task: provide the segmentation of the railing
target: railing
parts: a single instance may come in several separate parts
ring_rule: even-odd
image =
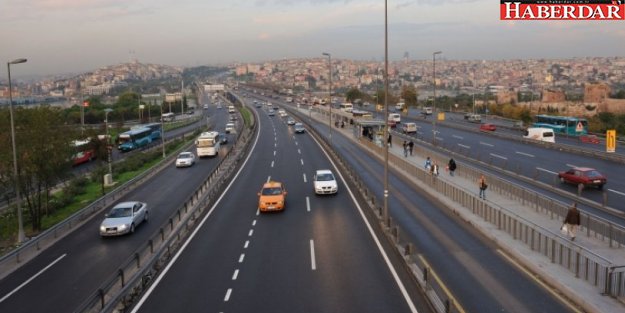
[[[239,125],[238,138],[220,161],[216,168],[195,191],[192,196],[168,218],[166,223],[159,228],[127,261],[123,263],[113,276],[104,282],[99,289],[87,298],[75,312],[123,312],[132,306],[141,294],[146,290],[163,267],[168,263],[180,246],[195,228],[203,216],[222,194],[230,179],[239,167],[239,161],[248,153],[251,148],[249,144],[257,130],[257,124],[252,119],[252,126],[248,128]]]

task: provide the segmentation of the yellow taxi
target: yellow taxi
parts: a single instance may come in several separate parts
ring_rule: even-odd
[[[285,202],[287,193],[282,183],[274,181],[269,181],[263,185],[262,189],[258,194],[259,198],[258,209],[262,212],[275,211],[279,211],[284,210],[285,206]]]

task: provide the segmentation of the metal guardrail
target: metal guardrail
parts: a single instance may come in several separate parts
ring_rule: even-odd
[[[25,242],[19,247],[8,253],[0,258],[0,279],[4,277],[23,264],[38,255],[40,252],[49,247],[84,223],[95,214],[100,212],[123,196],[155,175],[167,166],[176,156],[176,152],[172,154],[138,176],[113,190],[95,201],[58,224]],[[194,132],[190,132],[180,135],[183,137]]]
[[[252,146],[248,144],[257,130],[257,124],[253,120],[253,125],[248,129],[239,124],[238,138],[228,151],[217,167],[196,190],[183,205],[176,210],[159,229],[117,270],[115,274],[102,284],[100,288],[88,297],[74,312],[124,312],[134,304],[137,299],[149,286],[157,274],[168,262],[187,237],[194,231],[195,227],[207,210],[221,195],[225,187],[238,167],[240,160],[248,153]]]

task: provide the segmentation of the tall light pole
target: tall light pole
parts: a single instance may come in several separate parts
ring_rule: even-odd
[[[328,87],[329,93],[329,125],[328,123],[329,129],[329,140],[331,144],[332,136],[332,95],[331,97],[332,91],[332,77],[331,58],[331,54],[326,52],[324,52],[321,54],[328,57],[329,77],[329,89]]]
[[[165,148],[164,128],[163,115],[163,104],[162,102],[160,106],[161,112],[161,131],[162,149],[162,155],[164,159],[166,157]]]
[[[108,122],[108,114],[113,111],[112,109],[108,108],[104,110],[105,114],[105,125],[106,131],[107,147],[107,154],[108,172],[111,176],[112,179],[112,170],[111,159],[112,149],[110,145],[110,140]]]
[[[24,58],[20,58],[7,63],[7,67],[9,87],[9,97],[11,136],[12,143],[14,172],[14,180],[16,196],[16,204],[18,220],[18,234],[17,243],[21,244],[25,239],[21,207],[21,201],[19,181],[17,160],[16,143],[15,135],[14,118],[13,108],[12,93],[12,89],[10,69],[10,65],[15,64],[24,63],[28,60]]]
[[[384,19],[385,23],[384,36],[385,62],[384,77],[384,92],[385,96],[384,103],[384,117],[386,121],[385,124],[383,134],[384,137],[382,141],[385,147],[384,160],[384,193],[382,217],[385,225],[389,217],[388,202],[389,191],[388,180],[388,176],[389,168],[388,170],[389,156],[389,144],[388,140],[390,133],[390,126],[388,120],[388,93],[389,89],[388,74],[388,7],[388,1],[385,0]]]
[[[438,114],[436,104],[436,72],[435,67],[436,55],[441,54],[442,54],[442,51],[437,51],[432,53],[433,57],[433,112],[437,112],[434,114]],[[433,139],[432,143],[435,144],[436,138],[436,124],[437,116],[434,116],[433,127],[433,131],[432,129],[433,135]]]

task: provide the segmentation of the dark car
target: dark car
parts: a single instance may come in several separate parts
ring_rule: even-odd
[[[591,168],[580,167],[576,167],[559,173],[558,176],[562,183],[567,183],[585,187],[591,186],[600,189],[607,183],[607,178],[595,169]]]
[[[219,140],[221,144],[225,144],[228,143],[228,136],[224,133],[219,133]]]
[[[485,124],[481,124],[479,129],[482,131],[494,131],[496,130],[496,126],[494,124],[484,123]]]
[[[294,132],[297,133],[303,133],[305,132],[305,128],[302,123],[296,123],[294,126]]]

